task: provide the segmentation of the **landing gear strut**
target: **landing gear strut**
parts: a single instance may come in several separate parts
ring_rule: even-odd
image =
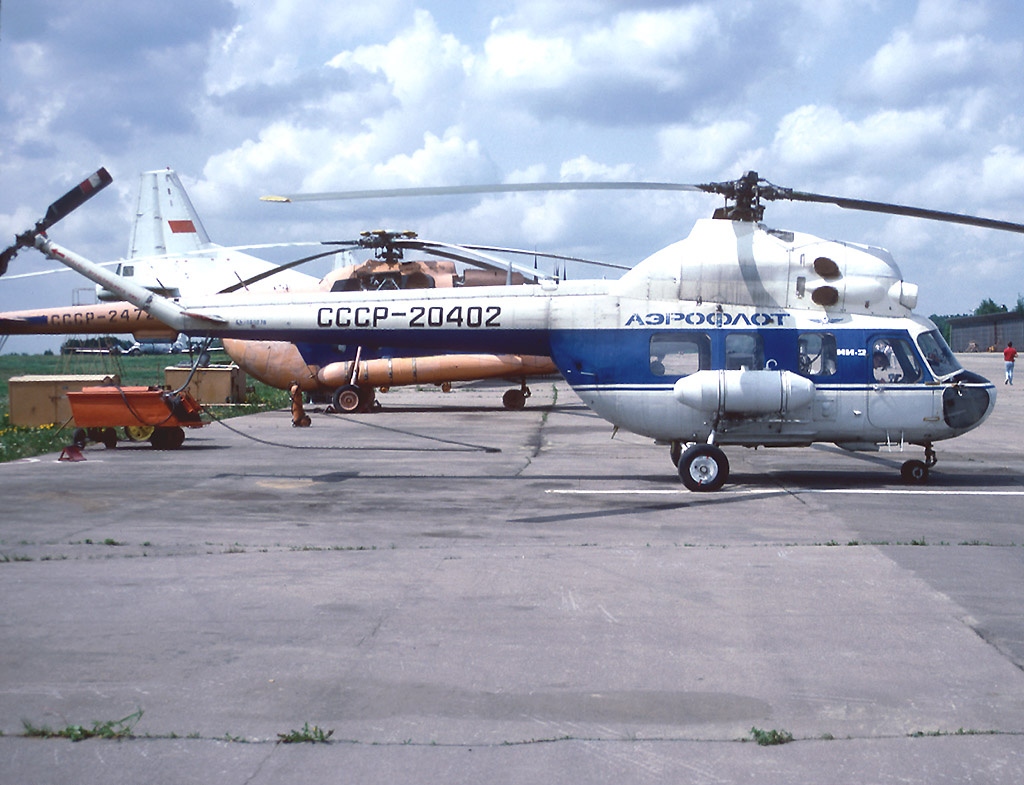
[[[925,451],[925,461],[915,460],[907,460],[901,467],[901,477],[904,482],[910,484],[924,484],[928,481],[929,469],[937,463],[937,457],[932,445],[929,443],[924,445]]]

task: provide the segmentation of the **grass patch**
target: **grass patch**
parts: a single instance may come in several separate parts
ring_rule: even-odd
[[[788,731],[772,729],[773,730],[763,730],[756,727],[752,727],[750,733],[751,737],[760,746],[773,746],[786,744],[793,741],[793,735]]]
[[[80,725],[69,725],[63,728],[54,730],[47,726],[35,726],[27,720],[23,720],[24,733],[25,737],[44,738],[65,738],[75,742],[91,738],[114,739],[127,739],[134,738],[133,730],[143,713],[142,708],[119,720],[113,720],[105,722],[94,722],[91,728]]]
[[[327,743],[334,732],[333,730],[324,730],[315,725],[311,727],[307,721],[301,730],[292,730],[287,733],[279,733],[278,736],[279,743],[287,744],[298,743]]]

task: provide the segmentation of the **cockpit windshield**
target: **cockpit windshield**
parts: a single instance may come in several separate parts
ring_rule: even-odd
[[[960,371],[962,367],[941,335],[936,329],[918,336],[917,341],[919,347],[934,375],[941,378]]]

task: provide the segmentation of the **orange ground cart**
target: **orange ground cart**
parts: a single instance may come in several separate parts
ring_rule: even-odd
[[[108,447],[113,447],[117,441],[116,427],[123,427],[128,440],[136,441],[149,441],[156,449],[178,449],[186,438],[184,428],[200,427],[207,424],[200,419],[201,407],[187,391],[173,392],[156,387],[124,386],[104,386],[100,387],[85,387],[80,391],[67,393],[76,427],[74,442],[76,446],[83,447],[87,439],[103,443]]]

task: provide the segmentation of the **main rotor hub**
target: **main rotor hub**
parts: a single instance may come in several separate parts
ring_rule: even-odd
[[[770,201],[780,199],[791,198],[790,189],[780,188],[761,178],[756,171],[748,171],[741,177],[732,181],[705,184],[697,187],[707,192],[720,194],[726,198],[726,205],[715,210],[713,217],[718,219],[759,223],[763,218],[765,208],[761,200]]]
[[[398,245],[399,241],[415,239],[418,235],[413,231],[393,232],[381,229],[361,232],[359,243],[361,247],[374,250],[375,258],[390,263],[400,262],[404,257],[402,248]]]

